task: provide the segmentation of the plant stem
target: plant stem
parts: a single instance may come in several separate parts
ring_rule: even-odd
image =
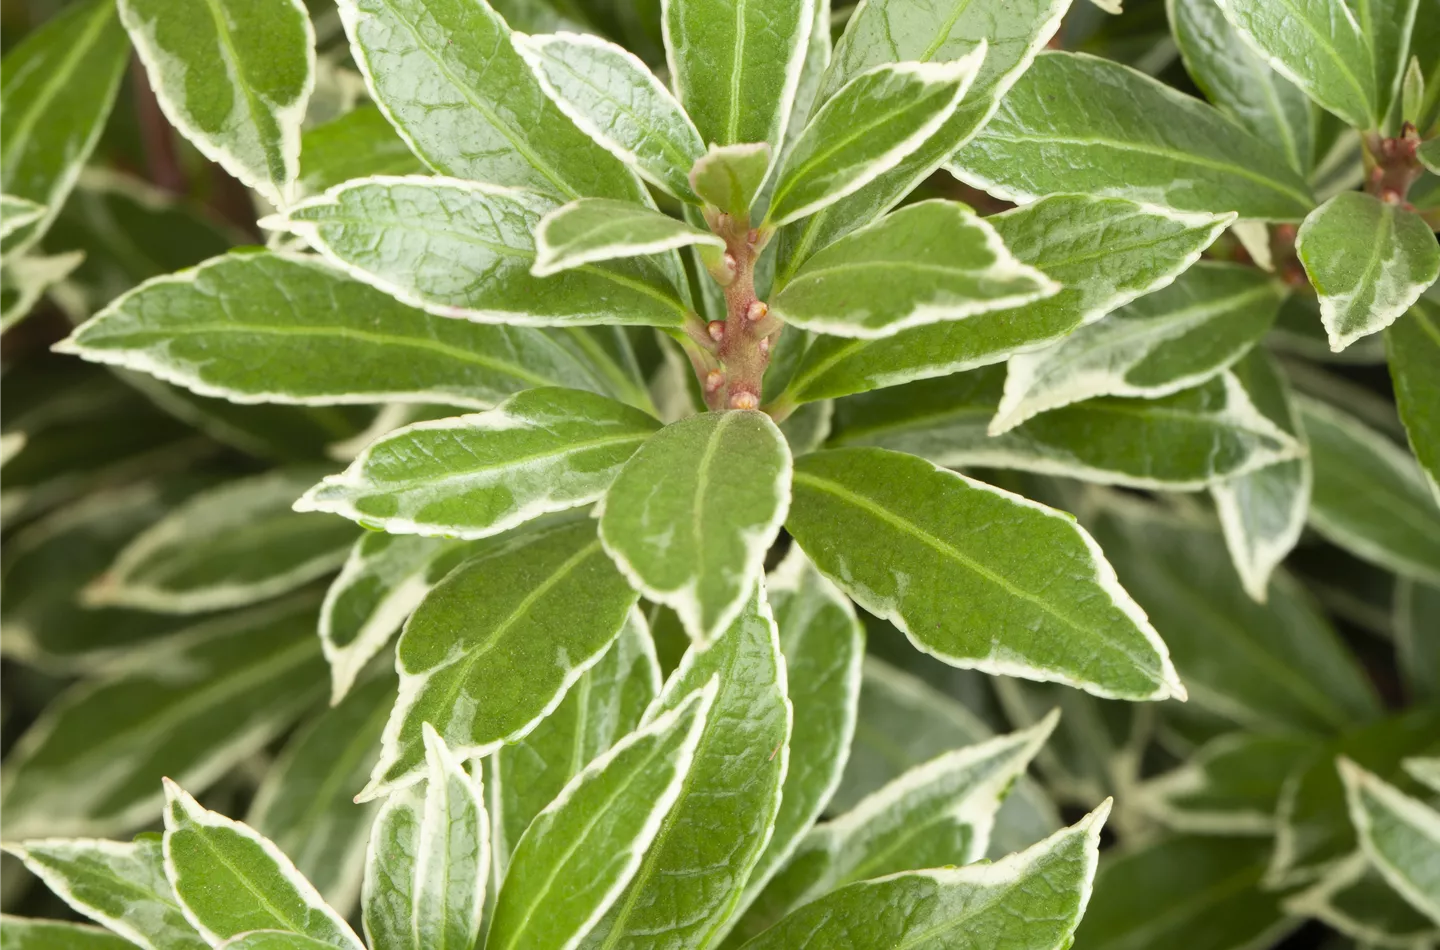
[[[710,220],[712,229],[726,241],[726,252],[712,274],[723,287],[727,314],[720,326],[712,325],[709,332],[719,367],[708,371],[701,378],[709,409],[757,409],[761,406],[763,377],[770,360],[770,350],[781,328],[780,321],[769,314],[767,305],[757,297],[754,284],[755,263],[769,235],[749,228],[748,221],[733,219],[728,215],[716,214]]]
[[[1414,126],[1406,121],[1398,136],[1389,139],[1373,132],[1362,136],[1364,158],[1367,172],[1365,191],[1389,204],[1405,205],[1409,189],[1421,176],[1424,170],[1416,155],[1421,140]]]

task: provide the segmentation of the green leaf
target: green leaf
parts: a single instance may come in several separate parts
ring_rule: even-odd
[[[690,246],[706,246],[723,250],[726,242],[719,236],[640,205],[606,199],[587,198],[575,201],[546,213],[535,229],[536,256],[530,272],[536,277],[546,277],[590,263],[648,255]]]
[[[1402,766],[1406,773],[1426,787],[1434,791],[1440,791],[1440,757],[1414,757],[1402,760]]]
[[[315,613],[311,602],[294,601],[229,615],[192,628],[145,649],[132,650],[107,678],[76,685],[59,697],[20,739],[6,763],[3,792],[7,838],[20,839],[43,835],[103,835],[128,832],[152,822],[163,798],[155,784],[165,774],[198,788],[207,787],[284,732],[302,712],[320,700],[324,668],[314,633]],[[231,737],[217,744],[217,735]]]
[[[313,470],[299,468],[235,480],[194,496],[138,536],[118,555],[109,569],[83,592],[86,602],[99,606],[123,606],[167,613],[193,613],[247,605],[291,591],[338,568],[355,538],[354,529],[321,516],[295,513],[290,507],[314,478]]]
[[[1285,292],[1283,285],[1252,267],[1218,263],[1199,263],[1183,274],[1170,286],[1135,302],[1041,350],[1014,356],[1009,359],[1004,394],[987,431],[999,435],[1040,413],[1097,396],[1161,397],[1201,384],[1233,365],[1263,336],[1274,319]]]
[[[1062,682],[1102,696],[1140,700],[1185,696],[1164,646],[1136,604],[1123,592],[1092,538],[1069,516],[910,456],[874,449],[841,449],[810,454],[796,461],[794,504],[786,527],[822,571],[864,609],[895,624],[922,650],[952,665],[991,673]]]
[[[1124,65],[1084,54],[1053,52],[1041,54],[1006,96],[994,118],[946,166],[964,181],[1000,197],[1024,202],[1048,195],[1075,192],[1146,200],[1183,211],[1236,212],[1244,219],[1297,220],[1315,206],[1307,185],[1284,157],[1209,106]]]
[[[132,843],[87,839],[50,839],[5,846],[5,850],[21,860],[29,870],[77,912],[101,924],[132,943],[151,950],[204,950],[208,945],[185,918],[165,873],[161,843],[153,839],[141,839]]]
[[[791,720],[785,663],[762,587],[757,586],[737,619],[708,645],[691,647],[646,716],[652,721],[718,676],[719,691],[696,750],[690,774],[626,892],[581,945],[587,948],[653,950],[708,946],[733,911],[774,827],[789,756]]]
[[[7,330],[29,315],[47,292],[70,276],[84,260],[83,252],[69,252],[52,256],[24,256],[17,260],[4,262],[4,287],[0,294],[0,332]]]
[[[301,147],[301,126],[315,81],[315,35],[306,8],[300,0],[208,0],[203,4],[186,0],[119,0],[120,16],[133,41],[161,109],[172,124],[208,158],[221,164],[229,173],[282,208],[293,199]]]
[[[943,164],[957,148],[988,120],[1003,95],[1055,33],[1070,0],[953,0],[917,5],[906,0],[876,0],[857,7],[848,20],[814,99],[819,106],[860,73],[884,64],[910,61],[945,63],[961,59],[985,45],[985,58],[955,114],[929,140],[890,170],[859,191],[781,232],[777,242],[776,286],[781,288],[812,253],[890,210]]]
[[[1440,175],[1440,138],[1434,138],[1418,146],[1416,154],[1421,163],[1434,174]]]
[[[374,950],[427,950],[438,947],[473,948],[479,936],[490,860],[489,826],[478,762],[473,778],[431,725],[423,724],[424,783],[399,790],[387,798],[375,820],[367,853],[363,900],[364,930]]]
[[[1298,917],[1310,917],[1358,941],[1374,942],[1376,946],[1401,947],[1426,946],[1439,934],[1433,921],[1415,909],[1388,884],[1363,853],[1357,851],[1325,873],[1316,883],[1286,899],[1284,905],[1288,912]]]
[[[814,18],[814,0],[776,0],[758,5],[717,0],[665,0],[661,13],[666,57],[677,96],[705,142],[721,145],[764,142],[776,147],[787,125]]]
[[[1198,387],[1156,399],[1098,398],[1045,413],[1004,434],[990,437],[986,425],[998,409],[1003,385],[999,366],[949,378],[929,380],[844,402],[838,405],[832,444],[876,446],[911,453],[946,467],[992,467],[1066,476],[1100,483],[1169,490],[1197,490],[1215,482],[1302,455],[1303,446],[1259,412],[1234,376],[1226,373]]]
[[[805,840],[784,872],[771,884],[772,889],[789,900],[778,913],[786,914],[846,885],[903,872],[935,867],[965,866],[981,859],[988,851],[990,830],[1003,798],[1050,735],[1060,717],[1056,709],[1035,727],[950,752],[908,771],[837,818],[816,827]]]
[[[273,929],[299,934],[344,950],[363,950],[363,945],[343,919],[328,905],[274,844],[244,824],[207,810],[168,778],[163,782],[166,794],[164,847],[165,869],[189,921],[212,944],[252,930]]]
[[[1374,866],[1391,886],[1414,906],[1440,924],[1440,865],[1434,857],[1440,853],[1440,814],[1421,801],[1408,795],[1347,759],[1342,758],[1336,763],[1345,786],[1349,811],[1363,850]]]
[[[584,196],[644,201],[643,187],[624,166],[588,137],[541,91],[540,84],[510,42],[511,31],[502,18],[483,0],[339,0],[338,6],[356,64],[363,73],[374,100],[419,157],[437,173],[499,186],[513,186],[548,195],[559,203]]]
[[[75,923],[50,920],[27,919],[8,915],[0,915],[0,950],[133,950],[133,944],[99,928]]]
[[[771,148],[766,142],[723,146],[712,145],[706,154],[696,160],[689,174],[688,181],[695,194],[704,201],[737,219],[749,220],[749,212],[764,181],[771,162]]]
[[[697,415],[665,427],[626,463],[601,503],[600,539],[622,573],[650,600],[675,608],[690,635],[703,643],[723,630],[739,615],[762,570],[764,558],[784,520],[790,497],[791,455],[783,436],[767,415],[741,410]]]
[[[1099,833],[1111,807],[1108,800],[1079,822],[1024,851],[993,864],[910,872],[850,885],[807,905],[746,945],[747,950],[765,950],[803,946],[815,950],[828,948],[938,946],[962,950],[1003,947],[1027,950],[1059,950],[1070,945],[1087,903],[1098,860]]]
[[[1310,280],[1319,295],[1322,319],[1333,351],[1341,351],[1359,338],[1385,329],[1415,303],[1422,292],[1440,276],[1440,244],[1428,225],[1416,213],[1359,192],[1342,192],[1307,216],[1296,237],[1296,250]]]
[[[27,199],[7,194],[0,194],[0,239],[6,238],[17,230],[41,219],[47,214],[47,209],[43,206]]]
[[[110,0],[92,0],[70,5],[5,53],[0,75],[0,192],[45,207],[45,215],[5,236],[2,246],[6,259],[37,243],[60,210],[106,125],[129,54],[129,45]]]
[[[1189,267],[1234,218],[1174,213],[1120,199],[1060,196],[987,218],[1012,255],[1063,285],[1058,294],[1022,307],[974,315],[968,318],[904,331],[890,338],[872,341],[818,336],[805,354],[785,395],[788,400],[804,402],[868,391],[999,362],[1016,352],[1050,343],[1142,295],[1164,286]]]
[[[1440,697],[1440,586],[1432,586],[1402,578],[1395,585],[1394,629],[1398,666],[1412,699],[1423,701]]]
[[[1282,5],[1256,0],[1216,0],[1231,26],[1279,72],[1302,89],[1316,102],[1357,129],[1370,130],[1378,124],[1380,111],[1373,56],[1353,8],[1346,4],[1337,6],[1325,0],[1298,0]]]
[[[812,214],[860,190],[917,150],[949,120],[978,72],[985,54],[983,45],[969,55],[948,62],[884,64],[857,75],[817,110],[780,165],[765,224],[774,229]]]
[[[1164,637],[1195,706],[1256,731],[1300,731],[1331,732],[1379,715],[1381,706],[1360,665],[1304,591],[1285,574],[1276,575],[1265,605],[1250,599],[1233,570],[1221,536],[1206,528],[1195,528],[1153,514],[1109,515],[1094,525],[1095,534],[1125,585]]]
[[[683,793],[720,686],[715,676],[705,688],[691,694],[675,708],[626,736],[613,748],[585,766],[537,816],[518,843],[500,891],[486,945],[497,950],[575,948],[622,894],[640,867],[649,848]]]
[[[1273,69],[1230,26],[1215,0],[1168,0],[1167,9],[1171,29],[1187,70],[1208,100],[1258,139],[1276,145],[1294,171],[1308,173],[1315,159],[1318,118],[1304,92]]]
[[[485,326],[429,315],[407,307],[308,258],[269,253],[241,252],[213,259],[193,270],[150,280],[118,300],[56,347],[91,361],[139,370],[199,393],[245,403],[272,402],[314,405],[393,402],[434,402],[486,408],[514,392],[542,385],[563,385],[604,392],[607,387],[595,371],[553,337],[529,328]]]
[[[1258,887],[1269,843],[1262,839],[1252,841],[1203,837],[1176,837],[1158,841],[1123,856],[1107,859],[1095,881],[1094,893],[1076,935],[1076,945],[1091,950],[1144,950],[1167,946],[1183,946],[1190,950],[1236,950],[1273,945],[1299,924],[1280,909],[1277,898]]]
[[[419,779],[423,760],[422,723],[430,723],[457,755],[478,758],[526,734],[561,701],[567,689],[599,658],[618,635],[637,597],[606,557],[589,518],[571,518],[498,539],[457,568],[432,590],[407,623],[396,650],[401,695],[385,731],[380,759],[362,801]]]
[[[556,202],[544,194],[455,179],[418,177],[376,178],[350,181],[264,221],[264,226],[297,234],[337,267],[407,304],[441,316],[479,322],[534,326],[595,324],[600,323],[678,325],[687,311],[661,265],[644,259],[585,265],[551,278],[536,277],[530,272],[537,259],[533,233]]]
[[[217,950],[322,950],[332,945],[300,934],[274,930],[259,930],[243,934],[219,944]]]
[[[534,74],[548,98],[589,137],[652,184],[678,199],[694,201],[686,174],[705,152],[705,143],[678,102],[640,59],[624,48],[592,35],[573,33],[533,36],[512,33],[512,43]]]
[[[1315,476],[1308,523],[1329,540],[1362,559],[1417,580],[1440,585],[1440,511],[1422,473],[1411,456],[1385,436],[1339,409],[1306,397],[1296,397],[1308,439]]]
[[[1132,800],[1143,811],[1177,832],[1207,835],[1272,835],[1276,829],[1275,810],[1285,780],[1316,753],[1319,743],[1312,739],[1276,734],[1229,733],[1210,741],[1180,766],[1148,780],[1135,789]]]
[[[866,635],[848,599],[819,573],[797,544],[767,579],[767,595],[777,623],[793,714],[790,754],[773,834],[747,883],[736,912],[736,920],[758,898],[770,879],[785,867],[838,788],[847,761],[856,725]]]
[[[492,760],[490,807],[495,830],[492,836],[496,867],[502,872],[521,837],[536,816],[556,799],[571,780],[638,726],[647,707],[660,692],[662,676],[643,614],[633,608],[616,640],[596,664],[588,669],[567,692],[560,704],[527,735],[500,748]]]
[[[907,329],[933,323],[958,320],[998,310],[1012,310],[1056,294],[1061,286],[1010,254],[998,233],[964,204],[934,199],[905,207],[843,238],[811,257],[770,304],[782,320],[808,330],[848,337],[869,338],[888,337]]]
[[[423,174],[425,167],[378,109],[372,105],[362,105],[331,121],[307,130],[303,133],[298,185],[302,195],[315,195],[351,179],[375,176]]]
[[[1440,301],[1422,298],[1402,317],[1385,331],[1386,351],[1397,404],[1415,457],[1420,464],[1436,498],[1440,502]]]
[[[1297,544],[1303,531],[1309,507],[1312,482],[1311,460],[1306,456],[1274,464],[1209,486],[1228,549],[1246,592],[1257,602],[1265,603],[1270,575]],[[1259,412],[1291,436],[1304,441],[1289,390],[1273,360],[1257,349],[1233,367],[1233,373]]]
[[[355,688],[347,697],[308,723],[287,744],[257,789],[245,822],[274,842],[335,909],[348,914],[355,906],[359,894],[366,844],[375,808],[355,804],[353,796],[363,788],[377,759],[381,734],[396,696],[394,675],[381,675]]]
[[[478,539],[501,533],[544,514],[585,505],[600,499],[628,460],[661,425],[644,413],[607,398],[575,390],[546,388],[523,391],[486,413],[416,423],[392,432],[368,446],[344,473],[328,477],[296,503],[300,511],[327,511],[387,532]]]
[[[338,704],[373,657],[380,652],[434,585],[472,552],[472,546],[461,542],[367,531],[354,545],[339,575],[329,587],[322,607],[319,625],[320,638],[331,672],[332,704]]]
[[[1334,762],[1339,755],[1396,784],[1402,781],[1401,761],[1410,756],[1440,753],[1440,711],[1433,707],[1418,706],[1398,715],[1351,730],[1330,743],[1324,751],[1286,781],[1277,811],[1278,827],[1265,886],[1275,888],[1313,880],[1339,867],[1358,846],[1356,832],[1348,816],[1345,792]]]

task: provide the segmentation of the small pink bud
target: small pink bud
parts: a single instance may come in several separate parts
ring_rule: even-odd
[[[771,347],[771,342],[770,337],[764,337],[759,341],[758,348],[762,357],[768,358]]]
[[[757,409],[759,405],[759,401],[757,397],[754,393],[746,392],[738,392],[731,395],[730,400],[730,404],[731,408],[739,410],[752,410]]]
[[[707,392],[714,392],[723,386],[725,379],[724,373],[718,369],[712,369],[707,375],[705,381],[705,388]]]
[[[747,318],[752,322],[757,322],[764,318],[768,313],[768,306],[763,302],[757,300],[750,304],[747,311]]]
[[[707,332],[711,339],[717,343],[722,341],[724,336],[725,326],[724,322],[719,320],[711,321],[707,324]]]

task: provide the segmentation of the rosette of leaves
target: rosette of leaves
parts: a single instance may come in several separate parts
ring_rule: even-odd
[[[1310,917],[1366,945],[1424,946],[1435,939],[1433,773],[1440,552],[1435,197],[1437,11],[1424,4],[1143,3],[1119,18],[1062,0],[871,1],[837,12],[822,0],[674,0],[652,5],[461,0],[98,0],[68,5],[4,58],[5,321],[12,339],[64,340],[6,373],[22,408],[6,411],[7,655],[81,682],[40,703],[5,765],[6,848],[78,913],[109,929],[7,917],[6,946],[471,947],[1267,946]],[[1386,712],[1336,620],[1388,634],[1413,709]],[[149,87],[111,116],[131,48]],[[1113,794],[1119,848],[1095,877],[1099,831]],[[188,175],[245,185],[254,205],[234,208]],[[1393,407],[1364,369],[1385,360],[1395,381]],[[134,180],[136,124],[156,187]],[[1062,829],[1055,802],[1089,816]]]

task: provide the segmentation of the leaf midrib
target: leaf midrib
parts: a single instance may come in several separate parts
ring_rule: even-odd
[[[255,93],[241,67],[241,62],[219,4],[218,0],[203,0],[214,25],[221,52],[229,74],[234,76],[250,115],[250,124],[259,134],[260,146],[265,158],[267,176],[278,192],[284,183],[284,176],[277,180],[273,173],[275,169],[271,164],[274,156],[267,140],[266,131],[259,118],[261,114],[268,114],[263,111]],[[283,153],[279,160],[283,171],[284,162]]]
[[[559,448],[505,459],[473,468],[449,470],[437,478],[418,474],[411,478],[383,481],[372,481],[372,489],[365,493],[400,491],[454,481],[464,481],[495,472],[527,465],[533,462],[549,460],[561,460],[592,449],[632,442],[643,443],[653,436],[653,431],[627,435],[595,439],[579,442],[563,442]],[[466,430],[455,430],[462,435]],[[483,435],[486,430],[477,430]]]

